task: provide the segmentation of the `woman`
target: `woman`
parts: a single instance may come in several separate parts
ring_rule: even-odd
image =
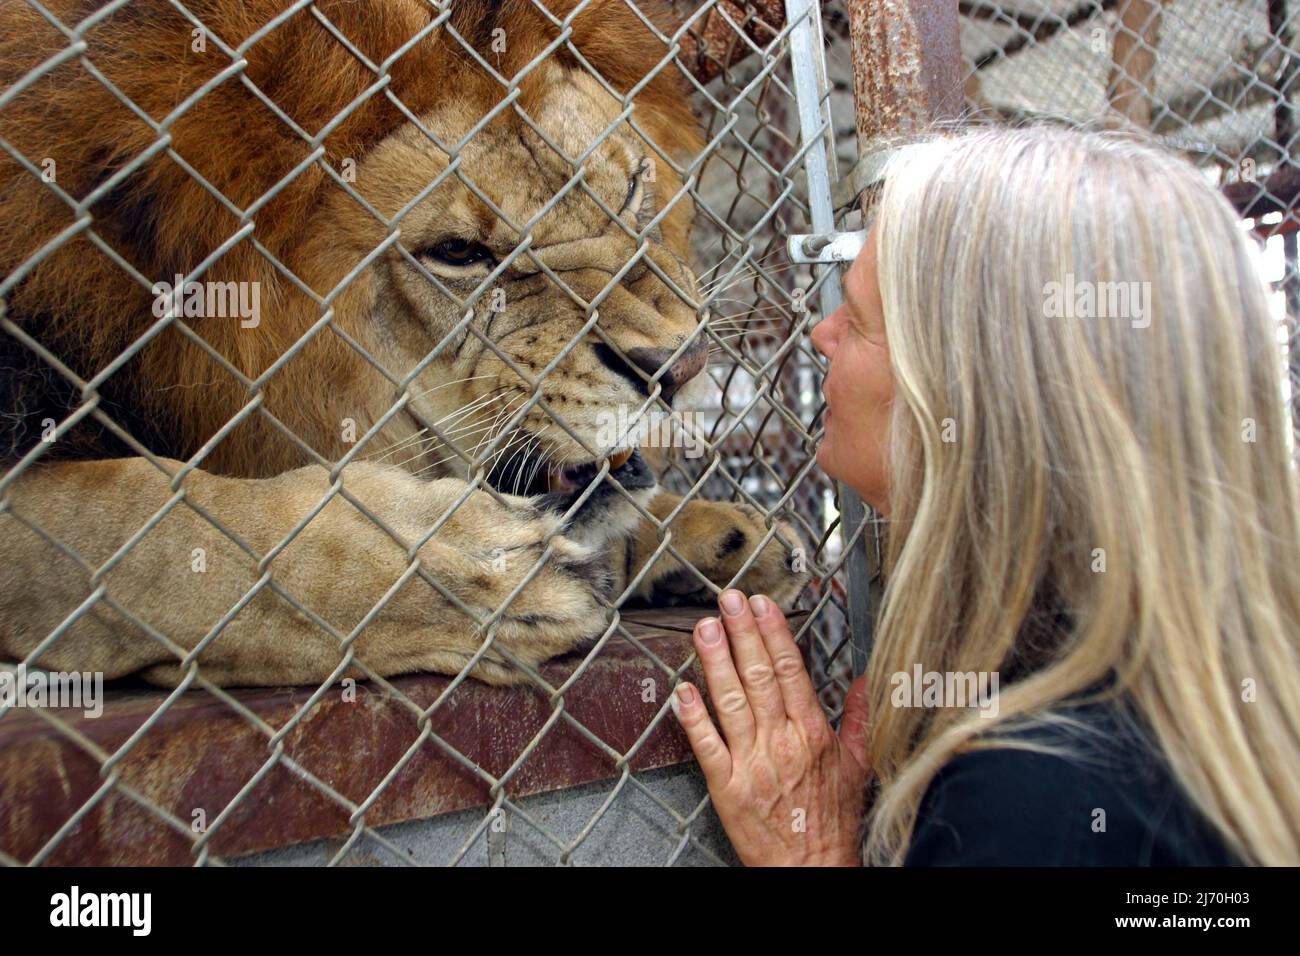
[[[813,329],[813,344],[827,358],[825,434],[817,461],[890,519],[885,590],[870,668],[849,690],[838,736],[823,715],[783,617],[765,597],[723,592],[720,617],[700,621],[693,635],[721,730],[715,727],[697,689],[684,683],[673,700],[727,832],[745,863],[859,863],[863,825],[868,864],[1300,864],[1300,521],[1289,455],[1277,339],[1251,249],[1231,208],[1191,166],[1150,146],[1113,135],[1033,128],[976,131],[911,146],[891,162],[869,241],[846,276],[846,303]],[[926,706],[906,692],[917,668],[942,680],[972,674],[998,692],[992,706]]]

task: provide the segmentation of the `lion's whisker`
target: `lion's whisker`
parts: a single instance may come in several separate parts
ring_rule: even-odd
[[[802,264],[791,264],[774,268],[766,268],[761,271],[754,271],[746,273],[741,273],[729,278],[723,277],[716,280],[708,286],[701,289],[704,298],[710,298],[718,292],[745,282],[758,281],[767,281],[767,277],[777,275],[803,267]]]
[[[477,398],[437,420],[434,424],[438,425],[450,419],[459,419],[492,403],[502,397],[499,390],[484,396]]]
[[[415,434],[399,440],[384,448],[378,449],[367,459],[373,461],[380,461],[413,442],[417,440],[428,431],[428,428],[423,428]],[[475,379],[488,378],[493,376],[486,375],[484,376],[474,376],[430,388],[412,397],[417,398],[443,387]],[[490,399],[502,390],[498,389],[488,396],[481,396],[462,406],[451,414],[454,415],[464,410],[482,399]],[[440,424],[445,418],[435,423]]]
[[[735,262],[748,262],[750,268],[762,263],[784,251],[778,247],[771,250],[766,254],[757,258],[750,256],[742,255],[736,258]],[[725,257],[696,279],[701,279],[726,264],[731,257],[730,253]]]
[[[516,475],[516,495],[526,491],[531,480],[531,475],[527,481],[523,483],[521,488],[520,480],[523,476],[523,471],[528,463],[529,457],[533,455],[540,446],[542,432],[538,432],[526,448],[521,463],[520,468]]]
[[[430,447],[439,444],[445,447],[456,442],[449,443],[446,439],[466,439],[483,432],[490,430],[505,409],[501,409],[489,423],[479,420],[466,422],[453,428],[442,430],[440,434],[431,435],[417,443],[423,446],[416,454],[397,464],[399,467],[417,459],[428,453]],[[435,465],[458,456],[453,454],[448,458],[440,459]],[[419,474],[430,469],[431,465],[421,468]],[[482,402],[480,408],[491,403]],[[406,450],[410,450],[409,441]]]
[[[754,315],[756,316],[739,317],[733,320],[724,321],[709,325],[706,331],[715,332],[761,327],[767,325],[773,326],[786,327],[788,323],[783,316],[765,315]]]
[[[414,434],[398,441],[390,446],[386,450],[381,453],[377,453],[375,457],[368,458],[369,461],[379,462],[393,454],[397,451],[419,440],[429,429],[424,428]]]
[[[493,454],[487,464],[486,471],[489,476],[500,466],[502,459],[506,452],[527,438],[527,433],[522,433],[507,441],[504,445]],[[504,425],[502,431],[504,434]]]
[[[540,462],[544,460],[544,456],[535,458],[527,478],[523,483],[523,490],[526,491],[531,485],[536,476]],[[530,450],[529,454],[534,455],[541,447],[542,441],[542,437],[551,426],[548,424],[541,429],[535,436],[533,446]],[[525,457],[525,464],[527,461],[527,457]]]
[[[551,455],[559,445],[552,437],[550,441],[550,450],[540,458],[537,459],[537,463],[533,467],[533,473],[528,478],[528,484],[531,486],[539,471],[550,471],[551,461]],[[541,430],[545,432],[549,425]]]
[[[475,455],[465,455],[463,449],[460,450],[455,450],[450,454],[443,457],[420,469],[416,474],[421,475],[441,465],[458,458],[467,457],[472,461]],[[493,468],[487,468],[488,473],[491,474]],[[506,444],[506,448],[510,447],[513,441]]]
[[[745,330],[716,337],[716,342],[723,342],[739,338],[748,337],[763,337],[783,340],[787,337],[776,333],[759,330]]]
[[[500,410],[496,414],[490,424],[488,431],[479,439],[474,448],[471,456],[471,460],[477,459],[480,449],[496,437],[498,426],[502,424],[506,417],[512,413],[512,408],[526,396],[521,394],[515,397]]]
[[[497,377],[493,374],[486,374],[484,375],[470,376],[439,384],[431,387],[417,394],[412,395],[413,398],[419,398],[432,392],[455,385],[471,381]]]
[[[751,300],[731,297],[716,298],[714,301],[719,303],[724,302],[736,303],[746,307],[747,309],[770,308],[782,308],[789,309],[794,303],[765,302],[761,303],[756,303]],[[717,311],[721,314],[721,310]]]
[[[470,423],[448,433],[449,436],[457,432],[469,432],[461,437],[467,437],[482,433],[482,437],[476,443],[472,453],[468,456],[471,460],[477,456],[477,452],[482,443],[491,439],[493,431],[502,418],[510,413],[511,408],[522,400],[525,396],[516,396],[493,416],[491,420],[486,422],[480,421]]]

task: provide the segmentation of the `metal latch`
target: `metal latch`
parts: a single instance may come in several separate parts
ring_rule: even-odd
[[[789,236],[787,245],[790,261],[797,264],[827,264],[839,262],[852,262],[865,244],[867,229],[857,231]],[[904,143],[903,145],[877,149],[858,160],[846,179],[836,182],[835,187],[839,194],[834,201],[837,209],[847,205],[867,189],[881,182],[889,162],[896,156],[916,144]]]
[[[794,235],[790,236],[787,243],[788,253],[791,262],[798,264],[807,264],[849,262],[856,258],[866,241],[867,230],[846,232],[837,232],[826,234]]]

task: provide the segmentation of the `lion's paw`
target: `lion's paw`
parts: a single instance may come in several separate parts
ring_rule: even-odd
[[[463,501],[422,552],[452,594],[484,624],[496,613],[495,625],[478,624],[449,602],[436,608],[436,613],[449,619],[450,632],[463,658],[465,651],[477,651],[492,633],[492,641],[470,674],[489,683],[508,684],[525,679],[517,663],[534,668],[550,658],[590,644],[603,635],[609,620],[608,606],[615,583],[608,552],[566,538],[558,516],[537,507],[529,499],[506,495],[499,501],[479,490]]]
[[[713,604],[714,592],[702,578],[719,588],[732,585],[749,594],[764,593],[783,607],[790,607],[810,578],[806,548],[793,523],[783,520],[775,521],[775,533],[769,534],[768,518],[752,505],[731,502],[691,501],[671,525],[674,548],[692,567],[687,567],[668,553],[662,557],[639,591],[656,604]],[[744,574],[733,585],[733,579],[744,568]]]

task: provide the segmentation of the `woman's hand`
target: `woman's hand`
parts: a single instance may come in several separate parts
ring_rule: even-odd
[[[714,806],[741,860],[748,865],[859,865],[861,831],[869,772],[865,678],[859,678],[849,688],[839,735],[833,731],[823,712],[783,615],[771,600],[758,594],[748,602],[740,591],[729,590],[720,595],[721,619],[705,618],[698,622],[693,636],[724,738],[714,725],[697,689],[688,683],[679,684],[672,704],[704,773]]]

